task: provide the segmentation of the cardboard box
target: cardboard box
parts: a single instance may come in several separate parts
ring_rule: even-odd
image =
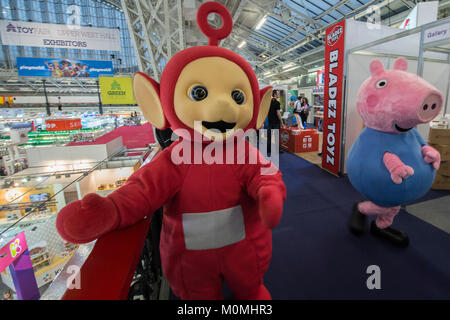
[[[316,129],[294,130],[286,128],[280,128],[280,143],[281,147],[288,150],[293,153],[310,152],[318,151],[319,141],[319,135]]]
[[[439,170],[437,172],[442,175],[445,176],[450,177],[450,161],[441,161]]]
[[[437,150],[439,151],[441,157],[441,161],[450,161],[450,143],[449,145],[431,144],[430,142],[430,146],[431,146]]]
[[[436,128],[430,128],[428,141],[430,144],[449,145],[450,145],[450,129]]]
[[[442,174],[437,173],[433,184],[431,188],[435,190],[450,190],[450,177],[441,175]]]

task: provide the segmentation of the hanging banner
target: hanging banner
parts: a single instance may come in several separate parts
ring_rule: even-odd
[[[99,82],[101,94],[102,104],[136,104],[133,93],[132,84],[132,78],[124,77],[99,77]]]
[[[316,88],[319,88],[324,86],[324,82],[325,78],[324,76],[325,72],[324,70],[319,70],[318,72],[317,70],[317,75]]]
[[[25,233],[22,231],[13,239],[0,249],[0,272],[9,267],[15,290],[17,295],[17,299],[22,300],[39,300],[40,296],[38,287],[31,260],[27,242],[25,238]]]
[[[322,152],[322,167],[335,174],[340,174],[341,138],[342,112],[343,77],[344,51],[345,20],[330,27],[326,30],[325,57],[325,72],[324,95],[323,143]]]
[[[0,260],[0,273],[4,270],[11,264],[20,257],[21,254],[28,248],[24,232],[22,232],[12,240],[10,242],[0,249],[0,257],[2,257]]]
[[[46,130],[49,131],[68,131],[72,130],[81,129],[82,127],[81,123],[81,119],[48,119],[50,120],[46,120]]]
[[[33,58],[23,57],[17,57],[17,67],[19,76],[48,77],[86,77],[97,78],[101,75],[113,75],[113,66],[111,61],[82,60],[66,59]]]
[[[62,24],[48,24],[31,22],[4,20],[0,20],[0,33],[2,45],[24,46],[39,47],[76,49],[97,50],[121,51],[120,40],[120,31],[117,29],[86,27]]]

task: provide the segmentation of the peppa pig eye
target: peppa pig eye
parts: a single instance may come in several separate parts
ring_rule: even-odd
[[[236,89],[231,92],[231,95],[234,101],[239,105],[243,104],[245,100],[245,96],[243,92],[240,90]]]
[[[207,97],[208,93],[207,89],[203,86],[197,85],[198,86],[194,86],[190,91],[189,95],[192,101],[199,101],[203,100]]]
[[[380,80],[376,85],[377,88],[381,88],[386,86],[387,82],[386,80]]]

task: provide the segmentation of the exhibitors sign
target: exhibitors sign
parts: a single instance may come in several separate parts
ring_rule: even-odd
[[[46,77],[86,77],[97,78],[101,75],[113,75],[113,66],[111,61],[80,60],[66,59],[31,58],[17,57],[17,61],[18,75],[21,76]]]
[[[0,20],[0,33],[3,45],[40,47],[95,50],[121,51],[120,40],[120,33],[118,29],[114,29],[87,27],[79,27],[75,28],[73,25],[57,24],[49,24],[30,22],[4,20]]]
[[[340,171],[341,139],[342,109],[343,75],[344,53],[344,49],[345,19],[326,30],[325,57],[325,73],[324,96],[324,113],[323,132],[322,167],[338,175]]]
[[[132,78],[124,77],[99,77],[99,85],[100,85],[102,104],[136,104],[133,93],[132,82]]]

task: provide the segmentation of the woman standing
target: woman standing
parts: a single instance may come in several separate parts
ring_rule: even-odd
[[[305,97],[302,98],[300,116],[304,127],[306,128],[306,123],[309,113],[310,107],[308,103],[308,99]]]

